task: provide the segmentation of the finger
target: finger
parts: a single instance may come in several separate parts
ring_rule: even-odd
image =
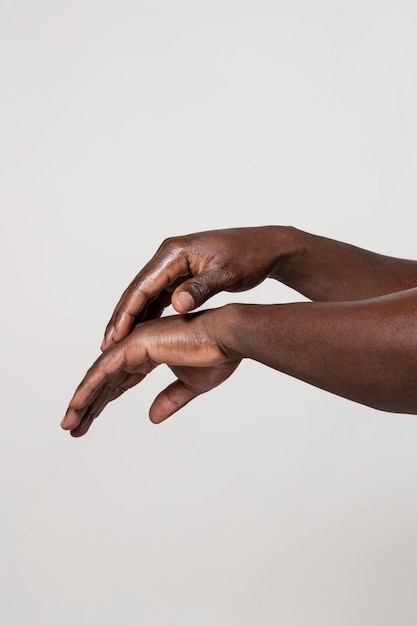
[[[92,367],[89,371],[84,380],[78,388],[71,401],[61,425],[65,430],[71,430],[71,434],[75,436],[80,436],[86,433],[92,422],[97,418],[107,405],[110,402],[135,385],[142,381],[158,364],[149,359],[145,358],[146,352],[141,355],[144,361],[140,362],[138,351],[136,350],[137,359],[129,365],[135,369],[128,374],[124,365],[125,362],[123,358],[123,367],[113,372],[109,371],[109,366],[104,365],[104,377],[100,385],[94,391],[94,385],[91,386],[91,391],[90,402],[82,406],[86,400],[79,397],[83,386],[88,377],[92,374]],[[111,357],[116,351],[112,350]],[[98,361],[105,361],[101,357]],[[120,353],[120,347],[116,350]]]
[[[71,430],[79,426],[80,424],[87,415],[90,414],[89,409],[89,405],[84,406],[80,408],[75,408],[70,404],[68,407],[64,417],[61,422],[61,427],[65,430]],[[92,402],[100,395],[100,390],[97,390],[93,396],[91,402]]]
[[[201,393],[186,386],[179,380],[177,380],[170,385],[157,396],[151,406],[149,413],[150,420],[157,425],[173,414]]]
[[[225,268],[212,268],[194,276],[182,282],[175,290],[171,298],[171,302],[176,311],[183,314],[187,313],[200,306],[214,295],[228,288],[231,284],[231,277]]]
[[[74,437],[79,437],[85,434],[93,423],[101,413],[110,401],[112,395],[116,389],[122,388],[122,384],[124,384],[124,380],[121,380],[119,385],[115,387],[110,387],[104,386],[101,390],[99,394],[92,403],[92,404],[87,407],[79,423],[76,427],[71,429],[70,434]]]
[[[61,427],[65,430],[70,430],[76,428],[81,422],[83,418],[87,411],[87,407],[83,408],[84,409],[78,410],[74,409],[69,406],[61,422]]]
[[[134,279],[125,291],[119,301],[107,326],[101,347],[104,351],[110,346],[112,342],[116,343],[122,340],[131,330],[136,318],[148,302],[158,295],[168,285],[172,284],[181,276],[189,275],[189,267],[186,255],[180,254],[179,250],[174,254],[166,252],[157,253],[153,258]]]
[[[119,345],[114,347],[99,357],[91,367],[76,390],[61,424],[64,429],[71,430],[77,427],[89,407],[100,393],[103,387],[110,378],[115,377],[123,371],[124,367],[124,345]]]
[[[71,436],[77,438],[83,436],[89,429],[94,420],[94,418],[91,414],[87,413],[89,414],[85,414],[79,425],[75,428],[70,431]]]
[[[73,408],[70,404],[64,418],[61,423],[62,428],[73,431],[88,421],[91,424],[107,403],[107,399],[112,391],[104,385],[95,395],[90,404],[80,409]]]
[[[100,415],[109,403],[119,397],[129,389],[136,385],[144,379],[147,374],[129,374],[118,384],[111,387],[109,386],[103,389],[101,393],[87,409],[81,419],[79,423],[75,428],[71,429],[70,434],[74,437],[79,437],[85,435],[93,423]]]
[[[129,374],[126,378],[121,385],[119,385],[113,390],[108,402],[110,402],[118,398],[124,393],[133,387],[141,382],[146,376],[148,372],[146,373],[141,373]],[[155,365],[152,369],[154,369]]]
[[[85,411],[79,423],[75,428],[71,428],[70,433],[73,437],[79,437],[85,434],[89,429],[92,424],[107,404],[111,391],[106,389],[105,392],[100,394],[92,404]]]
[[[117,391],[121,394],[125,389],[125,381],[130,375],[123,372],[113,380],[111,384],[104,383],[99,392],[89,406],[85,408],[84,412],[80,413],[81,417],[79,423],[76,427],[71,429],[71,435],[77,437],[86,433],[94,420],[98,417],[111,400],[113,394]]]
[[[153,319],[156,319],[160,317],[167,306],[168,307],[171,303],[171,293],[165,289],[157,296],[153,299],[149,300],[144,307],[140,312],[135,318],[134,326],[135,326],[139,323]]]

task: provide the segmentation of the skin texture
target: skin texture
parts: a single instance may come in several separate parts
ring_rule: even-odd
[[[151,420],[158,424],[197,396],[219,385],[234,372],[242,358],[250,358],[330,392],[381,410],[417,414],[417,262],[384,256],[340,242],[310,234],[290,227],[267,226],[204,232],[166,240],[124,292],[107,326],[102,346],[103,353],[92,366],[75,392],[61,426],[75,436],[83,435],[108,403],[139,382],[159,364],[167,364],[178,379],[157,396],[149,411]],[[268,277],[281,281],[309,298],[311,302],[274,305],[228,305],[218,309],[189,313],[221,290],[235,292],[252,288]],[[160,318],[165,307],[171,304],[180,315]]]

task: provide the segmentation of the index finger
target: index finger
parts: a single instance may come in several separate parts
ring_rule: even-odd
[[[179,247],[169,250],[167,246],[162,246],[155,255],[136,276],[123,293],[107,325],[101,349],[105,350],[114,343],[118,343],[128,335],[132,328],[139,313],[169,285],[173,283],[182,276],[186,276],[190,273],[187,254],[181,252]]]

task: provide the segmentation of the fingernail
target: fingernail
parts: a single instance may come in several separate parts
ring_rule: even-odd
[[[183,291],[184,292],[180,292],[177,296],[177,300],[182,310],[189,311],[193,309],[195,305],[194,300],[190,293]]]

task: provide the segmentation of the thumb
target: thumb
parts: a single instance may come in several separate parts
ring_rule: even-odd
[[[186,313],[200,306],[212,296],[223,290],[226,286],[226,277],[221,271],[213,269],[205,272],[200,275],[196,275],[180,284],[173,293],[171,299],[171,303],[178,313]]]
[[[194,391],[187,387],[179,380],[177,380],[171,384],[157,396],[151,406],[149,413],[150,420],[155,424],[159,424],[174,413],[184,406],[193,399],[199,395],[199,392]]]

